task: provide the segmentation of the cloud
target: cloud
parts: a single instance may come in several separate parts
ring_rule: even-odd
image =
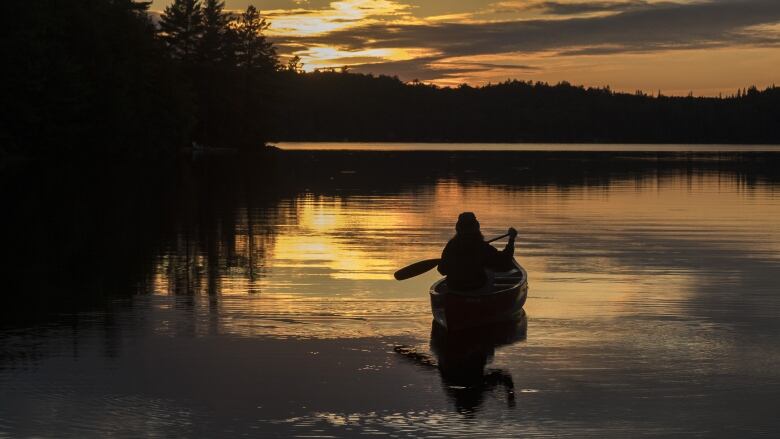
[[[510,71],[537,71],[537,67],[529,65],[462,61],[449,62],[438,56],[428,56],[406,60],[354,65],[351,70],[358,72],[396,76],[408,80],[412,80],[446,82],[449,77],[459,77],[488,70],[500,69]]]
[[[497,54],[518,57],[543,53],[554,53],[560,56],[630,53],[721,47],[740,45],[780,45],[776,32],[761,32],[762,26],[769,26],[780,22],[780,0],[720,0],[695,3],[599,2],[585,6],[581,3],[564,6],[559,2],[540,2],[541,7],[560,12],[627,9],[616,14],[558,19],[541,19],[472,23],[448,23],[434,22],[412,24],[375,22],[325,34],[293,39],[297,42],[337,47],[344,51],[352,51],[383,48],[422,47],[436,53],[436,56],[359,66],[354,70],[381,73],[393,71],[403,78],[414,77],[423,80],[467,71],[478,66],[464,64],[461,68],[435,67],[450,58]]]
[[[745,28],[780,22],[780,0],[733,0],[689,4],[667,4],[606,16],[563,19],[545,19],[476,23],[440,23],[411,25],[375,23],[343,31],[337,31],[321,36],[302,39],[313,43],[333,45],[354,49],[368,47],[402,47],[425,46],[439,51],[447,56],[458,56],[491,53],[520,52],[537,52],[576,47],[612,45],[630,51],[645,48],[684,48],[709,43],[725,45],[745,44],[762,39],[759,34],[740,32]]]
[[[358,65],[352,67],[352,71],[359,72],[395,76],[409,80],[416,79],[422,81],[429,81],[440,78],[456,72],[461,72],[461,70],[453,68],[443,69],[434,69],[429,66],[440,58],[436,57],[423,57],[409,60],[397,61]],[[475,72],[475,69],[470,70]]]
[[[329,33],[348,30],[356,26],[386,22],[391,18],[397,19],[408,16],[409,6],[395,1],[387,0],[340,0],[329,3],[326,8],[316,9],[281,9],[264,11],[263,14],[271,20],[272,26],[269,30],[269,35],[287,37],[292,36],[325,35]]]
[[[346,65],[350,66],[383,63],[384,62],[397,62],[418,59],[426,59],[430,57],[434,57],[436,53],[425,49],[413,48],[406,49],[402,48],[392,48],[370,49],[351,51],[341,51],[335,48],[326,46],[317,46],[294,52],[305,60],[310,60],[306,70],[312,70],[316,68],[339,67]]]
[[[517,12],[522,11],[537,10],[546,14],[557,15],[576,15],[601,12],[620,12],[642,8],[651,7],[655,5],[645,0],[629,0],[625,1],[594,1],[571,3],[572,2],[550,1],[545,1],[533,3],[529,3],[526,1],[505,1],[494,4],[494,11],[499,13],[502,12]]]

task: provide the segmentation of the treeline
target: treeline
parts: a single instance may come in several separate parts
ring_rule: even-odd
[[[36,0],[5,3],[1,23],[5,31],[0,38],[5,68],[0,71],[0,82],[3,104],[0,126],[0,154],[18,155],[87,154],[98,152],[147,155],[168,154],[193,142],[242,148],[262,145],[268,131],[270,109],[273,104],[277,63],[276,52],[262,34],[269,24],[252,5],[240,14],[226,14],[222,0],[175,0],[155,23],[148,11],[149,3],[130,0]]]
[[[273,45],[263,35],[269,24],[252,5],[240,13],[227,13],[221,0],[176,0],[155,20],[149,12],[149,3],[130,0],[39,0],[7,2],[0,17],[0,49],[5,68],[0,69],[0,155],[39,155],[107,153],[111,155],[168,155],[194,144],[252,150],[270,141],[556,142],[780,143],[780,88],[749,89],[727,98],[666,97],[616,93],[607,88],[583,88],[564,83],[554,85],[517,81],[479,87],[440,88],[419,83],[405,83],[396,78],[331,71],[303,73],[297,56],[281,67]]]
[[[631,94],[614,92],[608,88],[585,88],[562,83],[556,85],[518,81],[512,81],[480,87],[441,88],[420,83],[405,83],[395,78],[330,71],[291,76],[285,103],[283,123],[277,126],[276,138],[291,141],[486,142],[626,142],[651,143],[780,143],[780,86],[761,91],[753,87],[724,98],[650,96],[642,93]]]

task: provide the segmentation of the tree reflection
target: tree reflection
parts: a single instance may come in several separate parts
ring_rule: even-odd
[[[214,297],[223,292],[223,280],[227,277],[242,279],[243,292],[257,293],[267,253],[273,248],[276,235],[276,224],[295,221],[287,217],[296,213],[277,209],[281,191],[276,191],[273,181],[257,173],[259,169],[228,159],[199,163],[189,163],[182,166],[177,184],[176,207],[173,212],[173,226],[170,243],[161,253],[157,271],[157,282],[153,290],[181,296],[205,294]]]
[[[242,275],[255,283],[261,274],[268,249],[272,247],[276,228],[267,224],[283,220],[278,217],[295,215],[294,211],[275,209],[283,192],[274,186],[268,165],[256,160],[231,159],[196,162],[185,161],[162,163],[95,163],[90,166],[46,163],[32,163],[7,170],[0,178],[4,188],[2,202],[5,213],[0,224],[7,255],[3,279],[4,290],[14,293],[2,295],[4,325],[32,324],[55,315],[98,309],[109,313],[116,300],[153,291],[162,287],[167,293],[184,296],[203,293],[215,296],[222,290],[221,282],[226,273]]]

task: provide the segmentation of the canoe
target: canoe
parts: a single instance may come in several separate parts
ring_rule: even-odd
[[[526,270],[515,259],[510,270],[502,272],[495,272],[491,287],[473,291],[460,291],[448,289],[446,278],[441,279],[432,285],[430,289],[431,306],[434,320],[449,331],[454,331],[516,320],[524,314],[523,307],[526,301],[528,292],[528,278]]]

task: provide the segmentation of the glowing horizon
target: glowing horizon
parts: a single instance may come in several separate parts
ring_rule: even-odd
[[[356,72],[395,75],[406,81],[417,80],[442,86],[481,85],[515,79],[555,83],[563,81],[586,86],[608,86],[619,91],[685,95],[691,92],[696,95],[712,96],[733,94],[738,89],[753,85],[763,88],[780,82],[780,3],[775,0],[679,0],[675,2],[655,0],[615,0],[592,2],[577,0],[541,1],[518,1],[460,0],[439,4],[417,0],[272,0],[261,2],[246,0],[226,0],[226,9],[239,10],[253,3],[271,23],[267,36],[274,42],[283,61],[295,54],[302,59],[306,71],[347,66]],[[161,11],[172,0],[156,0],[151,4],[154,11]]]

